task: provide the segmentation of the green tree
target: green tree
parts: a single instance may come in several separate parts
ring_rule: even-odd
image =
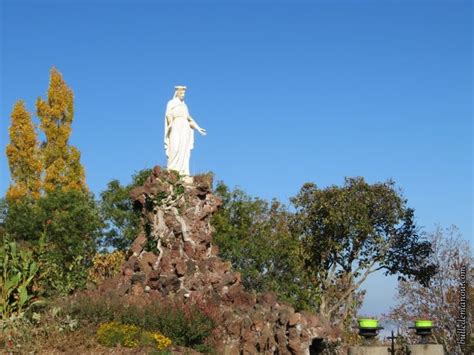
[[[141,209],[134,209],[133,202],[130,197],[130,192],[133,188],[143,185],[145,181],[152,173],[152,169],[143,169],[132,176],[132,182],[127,185],[122,186],[118,180],[113,180],[108,183],[106,190],[101,193],[101,201],[100,205],[102,217],[107,226],[103,233],[101,245],[105,247],[112,247],[116,249],[124,251],[128,249],[138,234],[140,223]]]
[[[259,292],[268,291],[274,291],[280,298],[290,302],[298,309],[310,308],[315,305],[312,296],[312,291],[302,274],[299,252],[299,242],[290,232],[288,223],[290,214],[285,207],[275,200],[270,203],[260,198],[252,198],[238,188],[232,191],[221,181],[216,187],[214,193],[223,200],[223,204],[213,217],[211,222],[215,230],[213,241],[219,246],[221,257],[230,261],[235,269],[241,272],[244,286],[248,289]]]
[[[8,160],[12,182],[7,192],[6,197],[10,202],[27,196],[37,199],[40,195],[42,166],[40,156],[39,145],[33,122],[32,122],[30,113],[26,109],[24,102],[20,100],[16,102],[11,115],[11,125],[9,129],[10,142],[6,148],[6,153]]]
[[[46,100],[38,98],[36,105],[37,110],[37,114],[40,120],[40,126],[46,136],[46,140],[43,145],[42,152],[45,171],[44,182],[44,188],[46,192],[53,191],[59,188],[66,190],[86,190],[85,176],[84,169],[80,162],[80,152],[74,147],[69,145],[68,141],[72,130],[71,126],[74,115],[74,103],[72,90],[68,87],[61,74],[56,68],[51,68],[50,82]]]
[[[76,190],[65,191],[58,189],[41,197],[34,202],[28,198],[24,198],[9,205],[4,221],[4,231],[18,241],[25,242],[32,249],[39,268],[39,274],[36,281],[45,293],[67,293],[84,285],[87,278],[87,270],[95,253],[98,238],[103,225],[100,217],[99,210],[91,194]]]
[[[426,284],[435,273],[437,266],[428,259],[432,252],[430,243],[422,238],[414,224],[414,211],[406,206],[406,201],[396,189],[393,181],[371,185],[365,182],[363,178],[347,178],[343,187],[336,186],[320,189],[314,184],[308,183],[304,185],[297,196],[291,199],[296,210],[291,226],[292,232],[301,240],[305,269],[314,286],[320,293],[319,313],[328,320],[334,323],[344,322],[355,316],[356,306],[361,301],[354,298],[363,283],[369,275],[382,269],[387,274],[397,274],[401,278],[412,278]]]

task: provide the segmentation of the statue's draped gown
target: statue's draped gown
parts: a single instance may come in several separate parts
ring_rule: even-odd
[[[168,159],[167,168],[178,171],[181,175],[190,175],[189,164],[191,151],[194,145],[194,132],[190,125],[189,116],[189,112],[186,104],[177,98],[174,98],[168,102],[165,121],[165,148]]]

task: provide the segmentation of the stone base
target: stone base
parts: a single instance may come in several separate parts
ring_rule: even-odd
[[[411,355],[444,355],[444,350],[442,345],[436,344],[416,344],[414,345],[409,345],[409,349],[411,353]]]
[[[353,346],[355,347],[350,347],[348,351],[348,355],[385,355],[389,354],[388,351],[388,346]]]
[[[142,209],[141,220],[142,230],[133,242],[126,261],[122,267],[122,273],[112,280],[99,286],[99,291],[108,294],[112,292],[129,300],[138,299],[142,302],[172,302],[176,304],[194,305],[206,310],[217,326],[208,341],[215,346],[217,354],[307,354],[315,338],[330,342],[338,342],[339,331],[314,314],[298,312],[290,305],[280,301],[271,293],[256,294],[245,290],[239,273],[232,270],[230,262],[220,259],[218,246],[213,245],[213,228],[209,220],[223,202],[212,193],[212,174],[183,177],[157,166],[142,187],[137,187],[130,192],[135,208]]]

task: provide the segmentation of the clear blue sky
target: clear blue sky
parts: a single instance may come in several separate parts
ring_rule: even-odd
[[[75,94],[75,118],[70,142],[81,150],[89,187],[98,195],[114,177],[127,183],[132,173],[143,168],[166,164],[163,148],[163,120],[165,105],[172,95],[174,85],[188,85],[186,100],[193,116],[209,133],[206,137],[197,136],[191,162],[192,173],[213,171],[218,179],[262,198],[276,197],[285,202],[296,193],[304,182],[312,181],[322,187],[342,183],[345,176],[364,176],[370,183],[394,178],[416,213],[418,223],[427,231],[433,230],[436,223],[446,226],[456,223],[466,238],[471,238],[473,213],[472,126],[472,6],[470,1],[233,1],[39,1],[1,0],[1,145],[3,150],[8,141],[9,116],[15,100],[24,99],[32,113],[37,96],[46,95],[50,67],[56,65]],[[395,281],[378,276],[370,280],[365,312],[373,314],[387,310]],[[9,183],[9,173],[5,154],[0,154],[0,193],[4,195]]]

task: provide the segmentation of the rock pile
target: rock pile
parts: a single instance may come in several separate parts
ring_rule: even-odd
[[[305,313],[298,313],[289,305],[279,302],[273,294],[269,293],[258,295],[244,291],[240,273],[232,271],[230,263],[222,260],[218,257],[218,247],[212,243],[212,228],[209,220],[222,202],[212,194],[212,175],[195,176],[192,182],[185,183],[179,176],[172,171],[163,170],[157,166],[144,185],[133,190],[132,197],[137,207],[142,209],[142,231],[136,238],[131,248],[130,254],[122,269],[122,273],[115,281],[115,291],[122,295],[142,296],[158,294],[162,297],[170,297],[183,303],[198,302],[217,305],[214,317],[217,321],[218,327],[212,338],[219,354],[310,354],[310,348],[323,339],[334,338],[332,330],[321,322],[317,316]]]

